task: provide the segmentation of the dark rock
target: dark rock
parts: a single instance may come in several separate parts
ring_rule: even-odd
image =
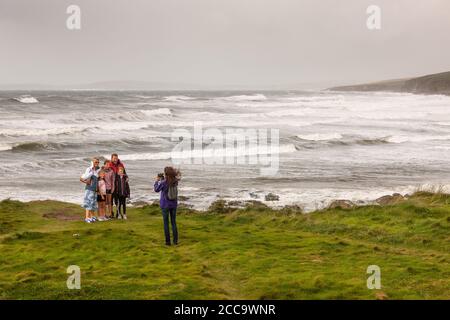
[[[223,199],[219,199],[211,203],[211,204],[208,209],[209,212],[220,213],[218,214],[225,213],[229,213],[235,210],[235,209],[228,206],[227,202]]]
[[[259,195],[258,194],[254,192],[250,192],[249,194],[251,198],[256,199],[260,198],[259,197]]]
[[[350,209],[354,207],[355,205],[352,201],[348,200],[334,200],[333,203],[332,201],[328,207],[328,209],[334,209],[338,208],[345,209]]]
[[[191,204],[183,203],[179,203],[178,206],[179,208],[186,209],[192,209],[195,207]]]
[[[236,207],[238,208],[246,206],[244,205],[246,204],[242,201],[236,200],[231,200],[233,201],[228,201],[227,204],[229,207]]]
[[[271,193],[267,193],[269,194],[265,195],[265,201],[279,201],[279,196],[275,194]]]
[[[301,206],[297,205],[286,205],[280,210],[282,213],[289,214],[302,214],[303,212],[303,208]]]
[[[375,200],[375,202],[382,206],[397,204],[398,203],[405,200],[405,199],[401,194],[395,193],[392,195],[386,195],[379,198]]]
[[[259,201],[255,200],[247,200],[249,201],[245,201],[245,206],[246,208],[261,209],[268,209],[269,207],[265,204]]]

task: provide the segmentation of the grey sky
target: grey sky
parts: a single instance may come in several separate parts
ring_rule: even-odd
[[[125,80],[188,84],[203,86],[294,87],[298,86],[340,84],[418,75],[450,70],[450,0],[197,0],[0,0],[0,84],[39,83],[65,85],[106,81]],[[366,28],[366,8],[371,4],[379,5],[382,10],[382,30],[372,32]],[[66,30],[66,7],[71,4],[78,4],[82,11],[82,29],[77,31]]]

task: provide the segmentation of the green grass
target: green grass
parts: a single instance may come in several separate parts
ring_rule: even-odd
[[[450,299],[450,196],[420,192],[401,204],[386,207],[368,206],[349,210],[335,209],[302,214],[294,210],[274,211],[260,206],[226,213],[180,211],[178,218],[180,246],[165,247],[163,238],[162,220],[158,206],[148,206],[129,210],[129,220],[89,224],[80,221],[83,213],[79,206],[55,201],[45,201],[25,203],[8,200],[0,202],[0,299],[374,299],[381,294],[391,299]],[[66,286],[67,275],[66,270],[69,265],[78,265],[81,269],[81,290],[68,290]],[[381,290],[368,290],[366,268],[373,263],[381,268]]]

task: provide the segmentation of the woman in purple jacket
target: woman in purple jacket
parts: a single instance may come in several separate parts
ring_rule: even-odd
[[[173,242],[176,246],[178,243],[178,234],[176,222],[177,197],[172,198],[169,197],[169,188],[177,188],[180,174],[178,170],[177,170],[172,167],[164,167],[164,177],[158,175],[154,184],[154,192],[160,192],[160,205],[162,212],[164,224],[164,228],[165,238],[166,245],[171,245],[170,237],[169,224],[169,216],[171,224],[173,235]],[[170,195],[173,197],[173,189]]]

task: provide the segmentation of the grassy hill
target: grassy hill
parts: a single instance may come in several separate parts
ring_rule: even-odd
[[[0,299],[374,299],[378,298],[399,299],[450,299],[450,196],[421,192],[398,204],[381,207],[371,206],[348,209],[335,209],[302,214],[294,209],[275,211],[257,206],[225,213],[180,211],[178,219],[181,237],[179,246],[165,247],[163,241],[162,220],[158,206],[146,206],[129,210],[129,220],[87,224],[81,221],[82,211],[79,206],[60,202],[46,201],[24,203],[8,200],[0,202]],[[374,264],[381,268],[381,290],[370,290],[366,288],[367,267]],[[68,290],[66,268],[74,264],[81,267],[81,290]]]
[[[422,94],[439,94],[450,95],[450,72],[445,72],[443,73],[435,74],[414,78],[390,80],[383,81],[365,84],[354,85],[334,87],[327,90],[342,91],[381,91],[404,92]]]

